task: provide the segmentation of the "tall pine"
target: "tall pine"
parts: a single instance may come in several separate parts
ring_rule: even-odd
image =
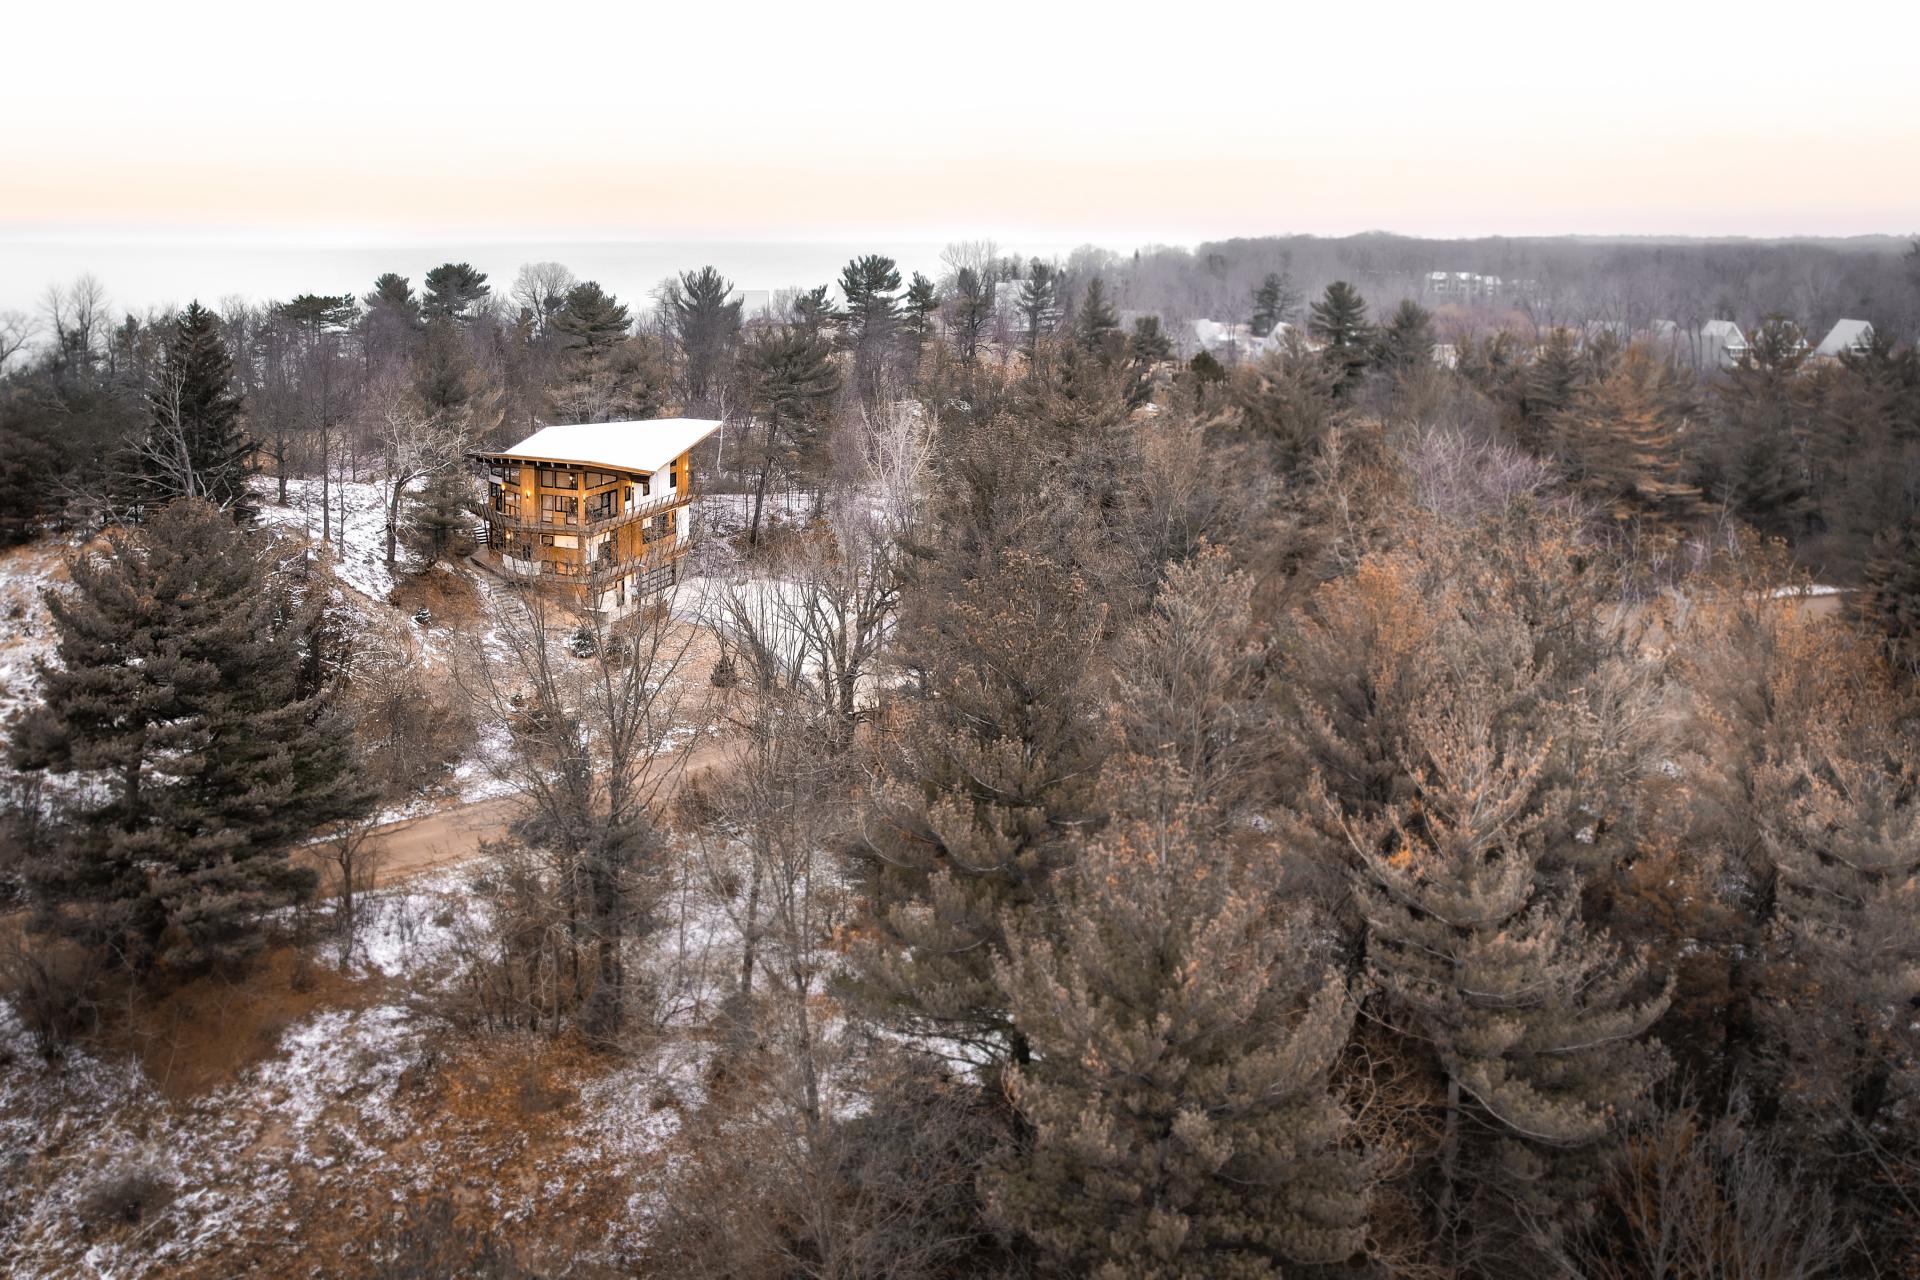
[[[258,507],[247,483],[255,446],[242,425],[243,404],[233,388],[233,368],[216,315],[194,302],[178,317],[148,395],[149,427],[134,460],[138,504],[160,506],[177,498],[203,498],[243,522],[253,520]]]
[[[105,947],[121,963],[139,970],[162,964],[191,967],[239,960],[261,943],[266,915],[311,893],[314,873],[289,862],[289,850],[318,826],[366,812],[372,796],[360,785],[348,737],[331,715],[322,600],[315,579],[283,570],[270,581],[261,550],[213,505],[189,498],[159,509],[138,532],[111,531],[108,553],[75,561],[71,589],[47,597],[57,635],[54,659],[40,667],[40,703],[15,730],[14,763],[68,779],[72,804],[58,854],[35,869],[39,928]]]
[[[1099,838],[1080,842],[1072,867],[1061,873],[1054,915],[1015,914],[999,980],[1035,1056],[1012,1076],[1010,1096],[1031,1130],[1023,1145],[990,1168],[986,1183],[992,1213],[1036,1242],[1061,1274],[1137,1278],[1276,1276],[1284,1263],[1339,1263],[1363,1248],[1367,1168],[1357,1153],[1341,1146],[1348,1118],[1328,1089],[1328,1074],[1346,1042],[1354,1013],[1340,974],[1315,956],[1312,922],[1275,909],[1282,851],[1264,836],[1237,842],[1204,834],[1211,821],[1176,765],[1143,760],[1114,771],[1102,798],[1125,816]]]

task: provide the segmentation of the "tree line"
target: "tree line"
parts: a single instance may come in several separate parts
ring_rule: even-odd
[[[236,967],[314,886],[287,856],[296,839],[364,817],[373,713],[311,548],[250,528],[250,473],[315,477],[361,448],[399,474],[366,405],[470,439],[567,414],[713,413],[737,424],[724,465],[754,512],[708,624],[727,655],[711,680],[742,751],[723,777],[669,787],[691,638],[664,609],[617,626],[526,595],[460,663],[463,706],[509,731],[501,769],[530,814],[484,853],[486,921],[443,1016],[467,1032],[577,1036],[603,1052],[630,1052],[672,994],[639,959],[673,920],[670,886],[706,876],[739,959],[711,1032],[716,1086],[668,1180],[646,1249],[660,1274],[754,1276],[1481,1274],[1818,1276],[1911,1270],[1920,1233],[1920,928],[1911,462],[1920,402],[1913,350],[1887,342],[1814,369],[1784,320],[1726,377],[1705,380],[1654,348],[1550,327],[1536,346],[1489,332],[1436,363],[1434,316],[1410,299],[1375,317],[1361,288],[1336,280],[1313,299],[1264,272],[1245,301],[1288,340],[1260,361],[1180,360],[1153,315],[1123,319],[1108,276],[956,246],[947,280],[906,279],[882,257],[746,318],[716,271],[679,275],[640,324],[600,288],[533,272],[510,328],[471,268],[431,272],[417,312],[397,277],[360,302],[302,303],[285,384],[205,310],[60,349],[8,379],[9,413],[87,414],[119,485],[86,496],[111,531],[53,606],[60,647],[9,750],[38,795],[12,806],[15,886],[39,935],[138,974]],[[1831,619],[1790,594],[1811,563],[1863,588]],[[809,495],[806,518],[780,527],[760,517],[775,484]],[[73,519],[41,501],[24,528]]]

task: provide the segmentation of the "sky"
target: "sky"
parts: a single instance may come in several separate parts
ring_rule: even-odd
[[[1136,244],[1279,232],[1845,234],[1920,230],[1920,3],[1870,0],[1837,5],[1614,3],[1247,4],[833,3],[414,5],[403,2],[130,4],[11,5],[0,18],[0,239],[298,244],[452,240],[939,241],[956,238]]]

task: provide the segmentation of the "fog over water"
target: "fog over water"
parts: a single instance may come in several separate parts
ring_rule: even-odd
[[[143,314],[151,309],[174,309],[193,299],[217,307],[223,299],[284,300],[302,293],[364,295],[381,272],[399,272],[420,288],[427,269],[447,261],[467,261],[486,273],[497,290],[505,291],[523,263],[557,260],[583,279],[593,279],[638,310],[658,283],[672,273],[712,264],[743,290],[773,290],[831,282],[853,256],[878,252],[896,259],[904,275],[915,270],[938,276],[941,245],[933,243],[722,242],[673,241],[436,241],[418,238],[403,242],[323,243],[245,239],[109,239],[0,237],[0,310],[37,310],[47,287],[90,271],[106,288],[117,310]],[[1002,244],[1006,253],[1064,255],[1072,246],[1064,244]]]

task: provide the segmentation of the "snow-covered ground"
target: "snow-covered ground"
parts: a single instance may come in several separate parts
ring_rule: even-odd
[[[385,561],[387,515],[384,486],[356,481],[333,482],[326,485],[326,509],[331,519],[323,517],[321,482],[316,479],[287,481],[288,504],[277,505],[278,483],[270,477],[256,476],[252,482],[261,502],[259,518],[262,524],[289,529],[319,541],[325,528],[332,536],[328,543],[330,563],[339,580],[372,601],[386,601],[396,582]]]

